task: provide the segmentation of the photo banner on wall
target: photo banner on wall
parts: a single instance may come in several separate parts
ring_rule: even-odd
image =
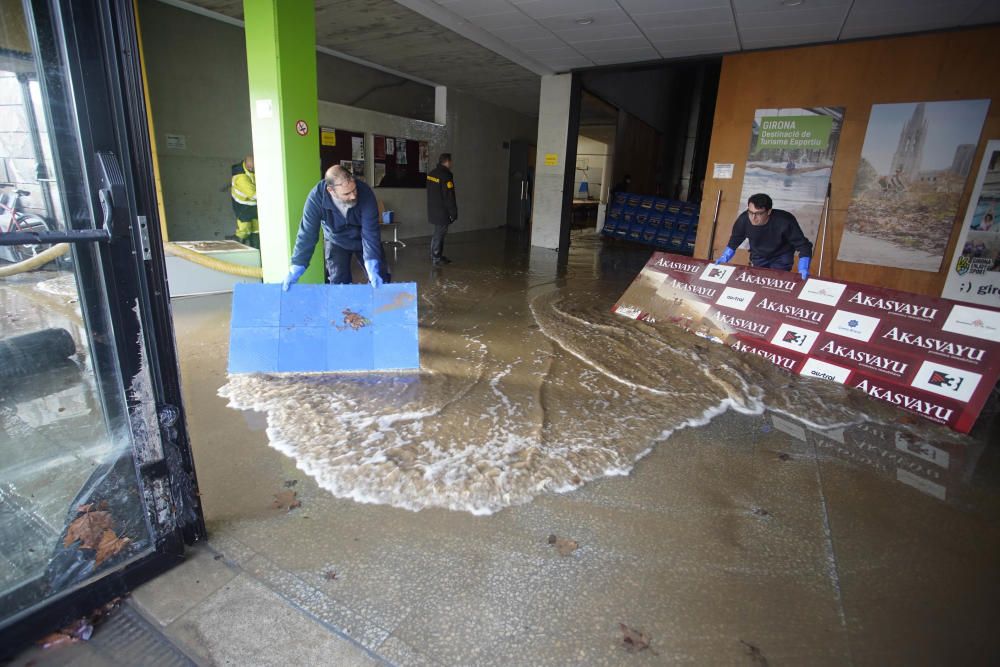
[[[1000,310],[965,305],[952,301],[859,284],[811,278],[803,281],[797,273],[711,263],[689,257],[655,252],[612,310],[616,313],[634,319],[671,324],[744,353],[755,354],[790,372],[839,383],[961,432],[969,432],[1000,377]]]
[[[1000,140],[990,140],[987,146],[961,230],[949,267],[942,295],[946,298],[1000,308],[1000,223],[995,219],[1000,213]]]
[[[868,125],[837,260],[932,272],[940,270],[964,188],[968,178],[990,101],[986,100],[952,101],[873,105]]]
[[[806,237],[815,243],[825,198],[839,141],[844,114],[844,107],[818,107],[812,108],[760,109],[755,111],[748,156],[740,200],[742,208],[752,194],[765,193],[773,198],[775,208],[786,210],[795,216]]]

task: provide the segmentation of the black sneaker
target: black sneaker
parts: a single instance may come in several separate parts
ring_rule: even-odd
[[[448,264],[452,263],[452,259],[451,261],[448,257],[442,255],[440,258],[438,258],[441,263]]]

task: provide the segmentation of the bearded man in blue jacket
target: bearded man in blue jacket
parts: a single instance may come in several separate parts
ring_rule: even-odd
[[[291,259],[291,267],[282,287],[286,291],[297,282],[307,268],[317,242],[320,226],[324,231],[325,260],[330,284],[348,284],[352,283],[351,260],[353,255],[360,255],[372,286],[376,289],[388,280],[382,251],[378,217],[378,204],[374,193],[368,185],[355,179],[351,173],[338,164],[327,169],[323,179],[313,188],[306,201]]]

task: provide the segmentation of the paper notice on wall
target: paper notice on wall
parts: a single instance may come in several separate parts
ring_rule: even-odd
[[[429,151],[428,142],[419,142],[419,160],[418,171],[421,173],[428,173]]]
[[[364,136],[360,137],[352,137],[352,159],[356,161],[363,160],[364,158]]]
[[[381,186],[385,177],[386,171],[386,166],[384,162],[375,162],[374,167],[374,184],[376,187]]]
[[[186,150],[186,135],[166,134],[166,148],[174,150]]]
[[[385,155],[395,155],[395,140],[391,138],[384,138],[385,146],[384,145]]]
[[[324,127],[320,127],[321,139],[321,145],[323,146],[336,147],[336,131],[334,128]]]
[[[730,163],[714,163],[713,172],[713,179],[733,179],[734,164]]]
[[[407,165],[407,140],[403,139],[396,139],[396,161],[398,165]]]
[[[544,156],[544,164],[547,166],[558,166],[558,154],[552,153],[546,153]]]
[[[353,162],[349,160],[340,160],[340,166],[353,174]]]

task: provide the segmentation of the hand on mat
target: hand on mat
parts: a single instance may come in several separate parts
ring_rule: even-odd
[[[369,277],[369,281],[373,288],[377,288],[383,285],[384,282],[379,272],[379,261],[374,259],[364,260],[364,265]]]
[[[731,248],[727,246],[724,250],[722,254],[716,259],[714,263],[719,264],[723,264],[731,260],[735,254],[735,251]]]
[[[803,280],[807,279],[809,275],[810,259],[809,257],[800,257],[798,264],[798,270]]]
[[[303,266],[291,265],[289,272],[284,281],[282,287],[283,291],[288,291],[291,286],[297,282],[304,273],[307,268]]]

